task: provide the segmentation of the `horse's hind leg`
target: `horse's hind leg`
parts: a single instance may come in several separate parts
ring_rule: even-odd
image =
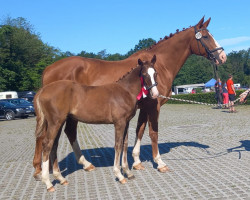
[[[76,159],[79,164],[82,164],[85,171],[91,171],[95,170],[95,166],[91,163],[87,161],[81,151],[79,144],[77,140],[77,120],[76,120],[72,118],[67,118],[65,130],[64,130],[69,140],[73,150],[75,154]]]
[[[150,111],[150,107],[148,110],[149,110],[148,125],[149,123],[149,134],[151,139],[152,149],[152,155],[154,160],[158,165],[157,167],[158,171],[165,173],[165,172],[169,171],[169,169],[165,163],[163,162],[159,153],[158,144],[158,125],[159,109],[155,108],[152,106]]]
[[[128,134],[129,122],[128,122],[124,132],[123,146],[122,161],[122,167],[123,171],[127,176],[129,180],[133,179],[136,177],[132,174],[131,170],[129,170],[128,160],[127,159],[128,143]]]
[[[50,155],[50,162],[53,167],[53,174],[55,178],[55,179],[59,181],[61,185],[68,185],[68,181],[62,176],[59,168],[57,156],[57,152],[58,144],[61,133],[62,128],[60,128],[54,142]]]
[[[52,148],[54,144],[55,138],[56,140],[57,135],[62,123],[56,122],[48,123],[48,126],[47,131],[45,137],[43,141],[43,154],[42,174],[42,182],[46,184],[47,190],[47,191],[52,192],[56,191],[55,190],[55,189],[51,182],[49,178],[49,158]],[[57,147],[57,146],[58,145],[54,146]]]

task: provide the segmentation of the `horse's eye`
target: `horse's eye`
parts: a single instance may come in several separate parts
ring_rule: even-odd
[[[208,39],[208,36],[206,35],[202,37],[205,39]]]

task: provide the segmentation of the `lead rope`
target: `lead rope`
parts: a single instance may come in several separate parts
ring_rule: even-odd
[[[170,100],[185,102],[195,104],[205,105],[209,106],[213,106],[217,107],[219,105],[217,104],[212,104],[201,102],[194,101],[190,100],[180,99],[171,97],[167,97],[163,95],[159,95],[158,97],[160,98],[164,98]],[[241,97],[237,98],[237,99],[233,101],[235,103],[240,100]],[[220,104],[223,106],[229,106],[229,103],[225,104]]]

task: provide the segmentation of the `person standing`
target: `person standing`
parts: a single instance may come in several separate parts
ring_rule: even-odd
[[[223,98],[223,103],[225,107],[223,108],[229,108],[228,104],[229,102],[229,97],[227,88],[226,81],[222,81],[222,90],[223,94],[222,92]]]
[[[221,108],[222,102],[222,87],[220,78],[218,78],[215,84],[215,98],[217,99],[218,107],[219,108]]]
[[[235,113],[236,111],[234,106],[234,102],[236,95],[235,89],[234,87],[233,76],[231,75],[229,75],[229,79],[227,81],[227,86],[229,97],[229,112],[231,113]]]

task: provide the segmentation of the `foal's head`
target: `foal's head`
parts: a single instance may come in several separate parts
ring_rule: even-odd
[[[148,90],[150,95],[149,96],[154,99],[158,97],[159,93],[157,87],[156,88],[157,84],[156,78],[157,80],[157,74],[155,70],[154,65],[156,61],[156,56],[154,55],[151,61],[152,62],[147,61],[143,61],[140,59],[138,59],[138,63],[140,67],[141,65],[141,74],[140,76],[142,77],[144,86],[146,90]]]
[[[195,37],[191,45],[191,51],[196,54],[199,55],[205,56],[209,59],[214,61],[214,63],[218,65],[226,62],[227,57],[224,51],[224,50],[213,37],[211,33],[209,32],[207,28],[210,22],[211,18],[209,18],[205,23],[204,20],[204,16],[199,22],[198,24],[194,26]]]

